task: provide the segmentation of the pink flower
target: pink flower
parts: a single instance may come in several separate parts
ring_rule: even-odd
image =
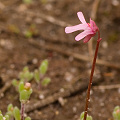
[[[98,32],[99,29],[98,28],[93,20],[92,21],[90,17],[90,23],[88,23],[86,22],[82,12],[78,12],[77,14],[79,19],[82,23],[83,24],[74,25],[76,26],[66,27],[65,30],[66,33],[70,33],[80,30],[84,30],[82,33],[78,34],[75,38],[76,41],[78,41],[84,38],[83,42],[86,43],[91,39],[91,37],[95,36],[96,32]]]

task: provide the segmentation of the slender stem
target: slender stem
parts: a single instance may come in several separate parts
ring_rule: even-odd
[[[86,99],[85,112],[84,116],[84,120],[86,120],[88,111],[88,107],[90,100],[90,92],[92,84],[92,80],[95,67],[97,55],[100,41],[101,41],[100,34],[98,31],[98,38],[96,48],[94,57],[92,66],[90,78],[88,88]]]
[[[25,103],[23,102],[21,102],[21,120],[24,120],[24,115],[25,107]]]

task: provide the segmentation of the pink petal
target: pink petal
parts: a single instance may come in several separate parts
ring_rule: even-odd
[[[91,34],[95,34],[90,30],[86,30],[76,36],[75,39],[77,41],[81,40],[82,39],[86,36]]]
[[[98,28],[93,20],[92,21],[90,17],[90,24],[93,31],[97,31],[98,29]]]
[[[86,43],[91,39],[92,35],[88,35],[84,38],[83,42]]]
[[[70,33],[74,32],[78,30],[85,30],[87,28],[88,24],[81,24],[73,26],[70,27],[66,27],[65,30],[66,33]]]
[[[84,17],[82,12],[78,12],[77,14],[79,19],[82,23],[86,23],[86,21]]]

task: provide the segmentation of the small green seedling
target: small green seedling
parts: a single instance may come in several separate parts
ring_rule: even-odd
[[[39,70],[36,69],[34,72],[34,77],[35,81],[39,84],[40,80],[40,75]]]
[[[9,104],[7,108],[7,111],[4,117],[1,112],[0,115],[0,120],[4,120],[5,117],[5,120],[9,120],[13,119],[17,120],[21,120],[21,114],[19,108],[15,106],[14,108],[12,104]],[[30,117],[26,117],[25,120],[31,120],[31,118]]]
[[[80,116],[80,120],[84,120],[84,112],[82,112]],[[87,115],[87,116],[86,120],[93,120],[92,117],[92,116]]]
[[[19,34],[20,32],[19,28],[15,25],[14,24],[10,24],[8,27],[8,30],[12,33]]]
[[[30,72],[28,67],[26,65],[23,69],[19,74],[19,80],[15,79],[14,78],[12,82],[13,86],[16,86],[14,87],[18,88],[20,82],[21,82],[25,83],[31,81],[34,77],[34,79],[39,86],[43,85],[41,86],[47,86],[51,81],[52,80],[48,77],[45,77],[46,71],[47,73],[48,65],[48,60],[43,60],[41,64],[38,69],[34,70],[34,72]],[[25,94],[25,91],[24,92]]]
[[[28,82],[28,81],[32,80],[34,75],[32,74],[34,73],[30,72],[28,67],[26,66],[24,67],[22,72],[20,72],[19,76],[20,80],[24,80]]]
[[[23,0],[23,3],[27,4],[31,4],[32,2],[32,0]]]
[[[46,78],[43,79],[42,84],[44,86],[46,86],[50,83],[51,79],[46,77]]]
[[[26,82],[23,80],[21,80],[18,84],[15,79],[13,82],[15,85],[16,86],[17,86],[19,94],[19,99],[21,103],[21,113],[20,111],[16,106],[13,110],[13,106],[11,104],[8,106],[8,110],[7,115],[12,116],[14,116],[15,120],[24,120],[25,104],[26,104],[29,99],[31,94],[32,94],[32,90],[31,85],[29,82]],[[24,70],[24,72],[28,71],[28,68],[24,68],[23,72]],[[30,120],[30,118],[28,117],[26,118],[25,119],[26,120]]]
[[[21,81],[19,84],[18,88],[19,92],[19,97],[20,95],[19,99],[21,103],[21,118],[20,116],[21,119],[20,120],[24,120],[24,119],[25,105],[28,100],[29,100],[30,96],[32,93],[32,91],[31,84],[27,82],[28,83],[25,83]],[[15,114],[18,116],[15,117],[19,116],[19,111],[17,110]],[[25,118],[28,119],[30,118]],[[20,119],[16,119],[18,120]],[[18,115],[17,114],[18,112]]]
[[[27,30],[25,33],[25,37],[28,38],[32,38],[33,34],[30,30]]]
[[[40,85],[41,83],[42,86],[46,86],[50,83],[51,79],[47,77],[45,77],[46,71],[47,73],[48,65],[48,60],[43,60],[38,70],[37,68],[34,72],[34,78],[38,85],[39,84]]]
[[[40,0],[42,4],[47,4],[48,0]]]
[[[31,24],[29,28],[26,30],[24,34],[26,38],[30,38],[38,35],[38,31],[36,25],[35,24]]]
[[[40,74],[44,75],[47,71],[48,67],[48,60],[44,60],[44,62],[43,60],[39,68]]]
[[[15,120],[21,120],[20,113],[20,111],[18,107],[15,107],[13,111],[13,113]]]
[[[120,120],[120,106],[117,106],[114,108],[113,115],[114,120]]]
[[[0,110],[0,120],[9,120],[9,116],[7,115],[4,116]]]
[[[14,108],[12,104],[9,104],[7,108],[6,116],[7,114],[11,120],[13,117],[13,112]]]
[[[20,82],[19,85],[18,89],[19,87],[20,100],[20,102],[25,103],[29,100],[31,93],[32,95],[32,91],[31,84],[29,83],[25,83],[25,86],[23,82]]]
[[[20,82],[25,82],[23,83],[31,81],[33,78],[34,74],[31,72],[30,72],[28,67],[26,65],[21,72],[19,74],[19,81],[15,79],[13,79],[12,83],[14,87],[15,85],[16,89],[18,87]]]

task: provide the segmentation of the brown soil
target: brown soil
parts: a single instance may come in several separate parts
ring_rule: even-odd
[[[33,93],[30,100],[32,103],[35,102],[40,101],[39,96],[40,94],[44,94],[45,98],[48,96],[51,96],[65,86],[72,85],[72,79],[79,75],[83,75],[83,81],[85,78],[89,79],[90,63],[74,59],[72,56],[65,56],[55,51],[49,50],[44,49],[44,47],[38,49],[38,48],[30,44],[29,41],[32,40],[38,42],[38,44],[47,45],[53,44],[58,46],[64,50],[68,50],[73,52],[82,54],[88,56],[88,51],[87,44],[83,44],[82,41],[78,42],[74,41],[75,34],[66,35],[64,31],[64,27],[51,23],[44,19],[38,15],[42,13],[45,16],[49,15],[59,20],[66,21],[64,22],[74,25],[80,23],[76,15],[77,11],[82,11],[86,17],[86,20],[89,21],[89,19],[93,3],[93,0],[58,0],[60,1],[52,0],[35,0],[29,5],[23,4],[21,0],[1,0],[0,3],[0,57],[0,69],[1,89],[4,87],[5,83],[12,81],[13,78],[17,78],[20,71],[27,65],[31,71],[39,67],[41,61],[47,58],[49,61],[49,68],[47,74],[52,80],[50,84],[46,87],[44,87],[39,91]],[[96,23],[100,28],[102,40],[99,51],[99,58],[103,60],[109,61],[115,63],[119,63],[120,59],[120,49],[119,51],[120,37],[119,35],[120,31],[120,3],[116,6],[112,2],[112,0],[102,0],[100,6],[98,10]],[[58,102],[53,103],[41,108],[28,113],[28,114],[32,119],[45,120],[78,120],[81,112],[84,111],[85,99],[86,95],[86,91],[79,91],[66,98],[64,98],[66,101],[65,105],[63,106]],[[92,115],[94,120],[112,120],[112,112],[115,106],[120,104],[120,89],[110,89],[106,90],[96,89],[92,89],[91,100],[90,105],[89,114]],[[97,70],[103,74],[104,80],[98,85],[108,85],[119,84],[120,76],[119,69],[109,68],[105,66],[97,66]],[[11,103],[20,107],[19,99],[17,92],[11,84],[11,87],[5,92],[3,97],[0,100],[0,108],[5,114],[8,103]],[[32,24],[36,25],[33,30],[34,34],[32,38],[26,38],[24,35],[25,31],[29,29]],[[34,90],[36,87],[36,83],[33,81],[32,85]],[[94,48],[96,42],[94,39]],[[32,12],[32,14],[28,13]]]

